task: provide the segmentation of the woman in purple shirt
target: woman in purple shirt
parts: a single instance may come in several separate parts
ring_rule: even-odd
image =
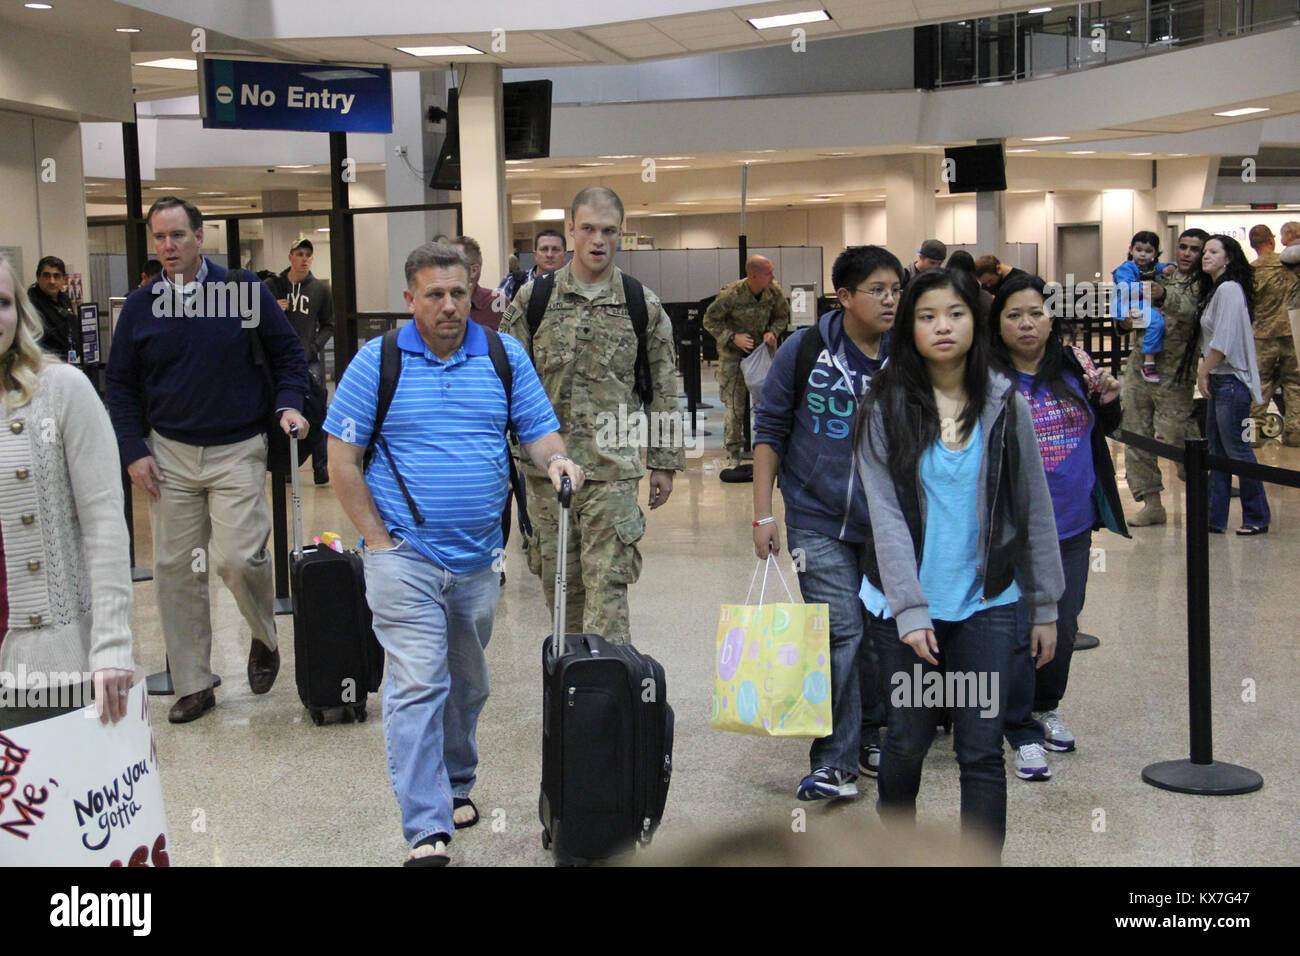
[[[1044,281],[1036,276],[1022,275],[1006,280],[991,306],[992,359],[1014,378],[1030,405],[1056,519],[1065,590],[1058,604],[1056,656],[1035,672],[1029,648],[1027,623],[1014,661],[1005,722],[1006,739],[1015,750],[1016,775],[1025,780],[1047,780],[1051,774],[1044,751],[1073,752],[1076,741],[1057,711],[1065,692],[1079,616],[1085,597],[1093,531],[1103,526],[1128,537],[1105,435],[1121,424],[1120,383],[1107,372],[1097,370],[1084,352],[1063,345],[1060,322],[1046,307]]]

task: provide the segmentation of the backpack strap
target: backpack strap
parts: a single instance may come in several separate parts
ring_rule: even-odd
[[[643,406],[648,410],[654,397],[652,380],[648,360],[647,337],[649,318],[645,300],[644,286],[633,276],[623,272],[622,276],[625,297],[634,331],[637,337],[637,354],[634,369],[634,384],[635,390]]]
[[[541,324],[554,288],[554,271],[539,277],[533,281],[533,288],[529,301],[527,312],[527,323],[529,334],[529,358],[533,359],[532,341]]]
[[[525,538],[532,536],[533,531],[527,510],[525,486],[521,470],[517,467],[510,451],[510,443],[518,440],[512,417],[512,403],[513,371],[499,333],[489,328],[484,327],[488,345],[488,352],[495,371],[504,388],[507,408],[506,425],[507,444],[506,455],[510,483],[514,500],[518,508],[520,530]],[[503,539],[508,540],[511,517],[511,494],[508,493],[502,515]]]
[[[392,329],[385,332],[381,344],[380,367],[380,378],[375,419],[372,427],[370,440],[363,458],[363,471],[368,469],[377,447],[388,457],[391,469],[417,526],[422,526],[424,520],[413,499],[382,434],[382,428],[396,390],[401,371],[401,353],[397,343],[399,329]]]
[[[794,409],[798,408],[802,405],[809,378],[815,368],[821,353],[825,346],[816,322],[801,335],[795,360],[794,377],[795,396]]]

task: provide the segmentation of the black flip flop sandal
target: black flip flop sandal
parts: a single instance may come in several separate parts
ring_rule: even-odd
[[[449,862],[449,856],[445,855],[432,854],[427,856],[417,857],[410,857],[401,864],[405,867],[446,867]],[[438,833],[424,838],[417,842],[411,849],[415,849],[424,846],[433,846],[438,842],[449,843],[450,839],[446,834]]]
[[[454,822],[454,828],[458,830],[468,828],[477,824],[480,818],[477,808],[473,802],[469,797],[455,797],[453,800],[453,810],[466,806],[470,807],[474,812],[474,816],[471,820],[463,822]]]

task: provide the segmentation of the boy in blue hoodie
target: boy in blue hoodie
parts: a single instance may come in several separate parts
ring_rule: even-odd
[[[802,800],[856,797],[858,773],[875,777],[880,763],[879,734],[885,711],[872,642],[863,639],[866,613],[858,596],[861,580],[859,559],[869,521],[867,502],[853,452],[853,421],[873,375],[887,359],[889,333],[900,296],[903,269],[898,259],[879,245],[847,248],[833,263],[832,278],[841,307],[821,316],[816,326],[795,332],[777,351],[754,416],[754,545],[759,560],[780,551],[780,537],[772,510],[772,482],[779,476],[791,553],[801,552],[800,589],[805,602],[829,605],[833,733],[814,740],[810,752],[811,773],[802,779],[796,795]]]
[[[1113,270],[1114,294],[1112,301],[1112,317],[1118,322],[1146,317],[1146,327],[1141,345],[1143,379],[1156,385],[1162,380],[1156,369],[1156,358],[1164,349],[1165,318],[1160,310],[1153,307],[1144,294],[1143,283],[1153,281],[1160,275],[1175,267],[1159,263],[1159,237],[1152,231],[1140,231],[1133,236],[1126,261]]]

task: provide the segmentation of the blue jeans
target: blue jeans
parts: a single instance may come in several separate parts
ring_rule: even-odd
[[[489,640],[499,595],[499,573],[490,567],[459,575],[442,568],[420,555],[408,542],[401,542],[393,551],[365,551],[367,598],[373,613],[375,634],[388,655],[383,702],[384,732],[390,776],[401,814],[404,836],[412,846],[429,835],[453,833],[452,796],[466,796],[474,784],[477,762],[476,725],[489,691],[488,672],[484,650]]]
[[[1242,440],[1242,433],[1250,416],[1251,399],[1249,389],[1233,374],[1210,374],[1210,393],[1208,397],[1207,422],[1209,453],[1251,463],[1257,462],[1250,446]],[[1271,516],[1263,484],[1258,480],[1240,477],[1240,497],[1244,526],[1266,527],[1270,524]],[[1222,530],[1228,526],[1231,475],[1211,470],[1209,481],[1209,523],[1211,527]]]
[[[1006,830],[1006,773],[1002,745],[1003,719],[1007,701],[1008,676],[1017,639],[1019,614],[1016,603],[983,610],[962,622],[935,621],[935,634],[940,648],[938,668],[923,660],[899,637],[896,621],[871,619],[869,630],[877,648],[884,687],[889,688],[887,715],[888,731],[884,740],[878,784],[880,818],[888,824],[913,826],[923,761],[935,734],[938,709],[920,705],[908,690],[914,686],[917,666],[923,675],[932,672],[974,674],[990,693],[986,710],[979,701],[946,699],[945,703],[953,705],[955,746],[960,769],[962,840],[989,841],[1001,852]]]
[[[789,550],[802,549],[804,570],[799,572],[800,590],[806,603],[826,603],[829,607],[832,732],[829,736],[815,739],[810,748],[810,769],[826,766],[856,776],[860,746],[877,743],[885,714],[874,645],[864,639],[866,619],[872,618],[859,599],[861,580],[857,554],[863,545],[848,543],[821,533],[786,526]]]
[[[1065,693],[1078,625],[1078,618],[1085,600],[1087,578],[1090,566],[1092,531],[1059,541],[1061,559],[1065,580],[1065,590],[1058,603],[1056,656],[1047,664],[1036,669],[1030,653],[1029,631],[1031,624],[1030,609],[1021,603],[1020,638],[1017,645],[1008,695],[1005,733],[1008,744],[1017,748],[1028,743],[1044,743],[1043,727],[1032,719],[1032,712],[1056,710]]]

